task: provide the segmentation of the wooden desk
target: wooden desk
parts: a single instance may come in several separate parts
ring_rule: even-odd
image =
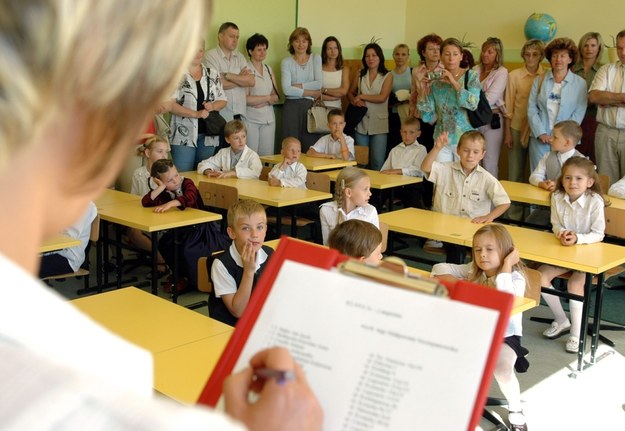
[[[46,240],[40,245],[39,250],[40,253],[44,253],[63,249],[73,247],[80,245],[80,241],[63,234],[59,234]]]
[[[140,205],[141,196],[139,196],[124,192],[110,189],[105,189],[99,197],[95,201],[96,207],[99,209],[110,205],[114,205],[127,202],[139,202]]]
[[[230,334],[234,328],[227,325],[134,287],[125,288],[77,299],[72,301],[75,306],[103,326],[124,338],[153,353],[161,352],[206,338],[222,334]]]
[[[183,211],[176,208],[171,209],[163,213],[155,213],[153,208],[144,208],[139,201],[128,201],[101,207],[98,212],[103,223],[103,231],[107,232],[107,223],[114,223],[118,225],[134,228],[151,233],[152,248],[151,252],[152,262],[152,293],[156,295],[158,288],[157,263],[158,243],[158,231],[173,229],[220,220],[222,215],[192,208],[188,208]],[[116,232],[117,254],[117,274],[118,288],[121,287],[121,232],[118,228]],[[108,261],[108,248],[105,243],[104,251],[105,255],[104,260]],[[173,276],[177,275],[175,267]],[[174,293],[174,302],[177,297]],[[104,236],[106,242],[108,236]]]
[[[330,159],[311,157],[301,153],[299,160],[306,168],[307,170],[315,172],[336,169],[340,169],[349,166],[354,166],[358,163],[355,160],[351,161],[347,161],[339,159]],[[263,163],[273,165],[281,163],[285,158],[280,154],[274,154],[276,155],[261,156],[260,158]]]
[[[523,183],[508,181],[500,181],[500,182],[508,195],[511,201],[542,206],[550,207],[550,192],[546,190],[527,183]]]

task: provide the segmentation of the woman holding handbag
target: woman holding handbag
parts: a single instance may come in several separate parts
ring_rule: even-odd
[[[279,96],[274,75],[269,65],[263,63],[266,57],[269,43],[266,37],[260,34],[256,33],[247,40],[246,47],[249,57],[248,68],[255,75],[255,86],[246,88],[246,97],[247,109],[244,118],[247,129],[247,146],[261,156],[274,154],[275,140],[275,117],[273,105],[279,101]]]
[[[375,43],[370,43],[364,48],[362,60],[363,67],[352,83],[348,95],[351,104],[357,107],[366,107],[367,110],[362,119],[357,125],[355,131],[355,144],[370,147],[370,169],[380,170],[384,162],[386,153],[388,126],[388,100],[393,84],[393,77],[386,68],[384,64],[384,55],[380,46]]]
[[[227,99],[220,80],[218,71],[206,68],[202,63],[204,52],[204,41],[202,40],[199,48],[192,62],[171,99],[161,105],[161,112],[171,112],[170,124],[171,130],[170,141],[172,157],[176,165],[181,172],[195,170],[199,162],[214,155],[219,145],[219,135],[211,136],[206,133],[206,125],[205,120],[212,111],[218,111],[226,107]]]

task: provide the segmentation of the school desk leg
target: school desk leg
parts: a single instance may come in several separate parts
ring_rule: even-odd
[[[276,207],[276,224],[277,238],[280,238],[282,233],[282,218],[281,209],[280,207]]]
[[[109,239],[108,235],[109,229],[109,224],[107,220],[102,220],[103,235],[104,241],[103,239],[104,254],[103,265],[102,269],[104,273],[104,286],[109,286],[109,282],[108,269],[106,266],[109,261]]]
[[[122,241],[122,226],[117,223],[115,231],[116,261],[117,269],[116,267],[117,273],[117,289],[120,289],[122,286],[122,271],[123,261],[121,241]]]
[[[173,271],[172,303],[177,303],[178,292],[177,290],[178,286],[179,272],[179,251],[181,246],[180,241],[178,237],[178,229],[173,229],[174,257],[173,256],[174,263],[172,271]]]
[[[578,355],[577,371],[579,372],[583,371],[583,358],[586,345],[585,340],[588,328],[589,312],[590,299],[592,288],[592,274],[586,272],[585,277],[584,292],[584,296],[582,312],[582,319],[580,331],[579,346],[577,355]]]
[[[292,206],[291,225],[291,237],[296,238],[297,238],[297,226],[296,219],[297,221],[296,210],[296,206]]]
[[[154,296],[158,294],[158,278],[157,271],[158,249],[158,232],[152,232],[151,235],[151,279],[152,277],[151,284],[151,292]]]
[[[595,357],[598,344],[599,335],[600,329],[602,304],[603,288],[604,274],[602,273],[598,275],[597,287],[595,301],[595,307],[594,311],[593,324],[591,327],[591,356],[590,363],[593,364],[595,363]]]

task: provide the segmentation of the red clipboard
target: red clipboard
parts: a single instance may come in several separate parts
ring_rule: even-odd
[[[238,322],[231,338],[198,399],[198,403],[214,407],[220,399],[224,380],[232,371],[268,296],[284,261],[289,260],[328,270],[349,259],[336,251],[286,237],[282,237],[277,249],[273,254],[255,288],[254,293],[244,313]],[[486,400],[497,360],[502,344],[513,303],[513,295],[465,281],[459,281],[455,283],[442,282],[448,289],[450,299],[495,310],[499,313],[495,330],[474,405],[468,429],[473,430],[479,423]]]

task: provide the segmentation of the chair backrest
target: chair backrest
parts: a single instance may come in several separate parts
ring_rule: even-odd
[[[387,223],[380,221],[379,224],[379,229],[382,234],[382,245],[381,252],[383,253],[387,250],[388,234],[389,229]]]
[[[625,221],[622,217],[622,211],[616,208],[609,206],[605,208],[605,234],[611,236],[622,239],[625,239]]]
[[[330,178],[327,174],[321,173],[311,172],[307,172],[306,187],[311,190],[313,190],[330,193],[330,188],[331,182]]]
[[[537,305],[540,304],[541,292],[541,275],[539,271],[535,269],[526,268],[525,271],[526,282],[525,297],[527,298],[534,299]]]
[[[367,166],[369,163],[369,147],[367,146],[355,145],[354,147],[355,155],[355,159],[358,165],[361,166]]]
[[[603,174],[599,174],[598,177],[599,177],[599,181],[603,194],[607,194],[608,190],[610,186],[610,179],[608,175]]]
[[[232,205],[238,201],[238,191],[236,187],[212,182],[200,181],[198,186],[199,192],[205,206],[207,207],[228,210]]]
[[[197,276],[198,284],[198,290],[202,292],[210,293],[212,289],[212,283],[211,283],[207,266],[208,257],[199,257],[197,266],[198,270],[198,278]]]
[[[272,169],[272,167],[268,166],[263,166],[258,180],[267,181],[268,179],[269,174]]]

